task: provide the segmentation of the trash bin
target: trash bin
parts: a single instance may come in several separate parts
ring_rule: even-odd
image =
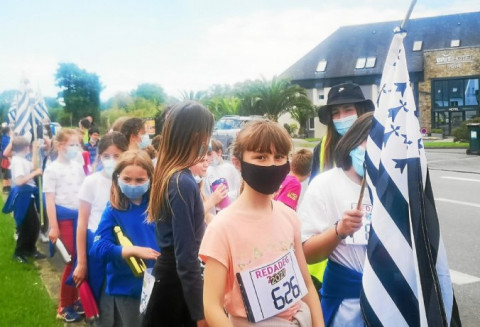
[[[473,154],[480,155],[480,123],[469,123],[471,124],[467,124],[469,131],[470,138],[469,147],[467,150],[467,154]]]

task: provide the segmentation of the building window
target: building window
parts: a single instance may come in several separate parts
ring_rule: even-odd
[[[412,51],[421,51],[423,46],[423,41],[414,41]]]
[[[440,80],[434,81],[433,85],[434,101],[434,106],[437,108],[447,108],[469,106],[478,106],[479,82],[479,78],[471,78],[469,79],[460,79]]]
[[[314,130],[314,118],[309,118],[307,124],[307,128],[310,130]]]
[[[360,57],[359,59],[358,57],[355,68],[358,69],[360,69],[365,68],[366,62],[366,58],[364,57]]]
[[[375,67],[376,59],[376,57],[368,57],[366,60],[366,62],[365,67],[367,68],[371,68]]]
[[[320,60],[317,65],[316,72],[324,72],[326,69],[327,61],[325,60]]]
[[[324,94],[319,94],[318,96],[319,100],[324,100]]]
[[[460,40],[456,39],[455,40],[451,40],[450,46],[453,47],[459,47],[460,45]]]

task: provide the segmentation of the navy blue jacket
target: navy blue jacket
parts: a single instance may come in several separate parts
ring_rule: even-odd
[[[199,249],[206,227],[204,220],[204,209],[198,186],[189,169],[186,169],[173,175],[169,183],[169,201],[172,211],[167,211],[161,222],[159,219],[156,225],[156,231],[158,243],[161,248],[173,247],[176,261],[176,267],[181,283],[185,300],[188,307],[191,318],[196,321],[204,319],[202,294],[203,292],[203,281],[201,273],[200,263],[198,256]]]

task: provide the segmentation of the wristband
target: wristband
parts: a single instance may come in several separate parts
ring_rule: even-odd
[[[343,240],[348,236],[346,235],[342,235],[338,233],[338,222],[339,224],[340,220],[338,220],[334,223],[335,227],[335,231],[336,235],[339,240]]]

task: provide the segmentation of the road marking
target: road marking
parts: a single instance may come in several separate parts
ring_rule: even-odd
[[[480,208],[480,204],[467,202],[461,201],[452,200],[443,198],[435,198],[435,201],[445,202],[457,204],[469,206]]]
[[[480,182],[480,179],[463,178],[459,177],[447,176],[441,176],[441,178],[446,179],[450,179],[464,181],[476,182]]]
[[[463,285],[478,282],[480,282],[480,278],[470,275],[460,272],[450,269],[450,275],[452,283],[456,284],[457,285]]]

